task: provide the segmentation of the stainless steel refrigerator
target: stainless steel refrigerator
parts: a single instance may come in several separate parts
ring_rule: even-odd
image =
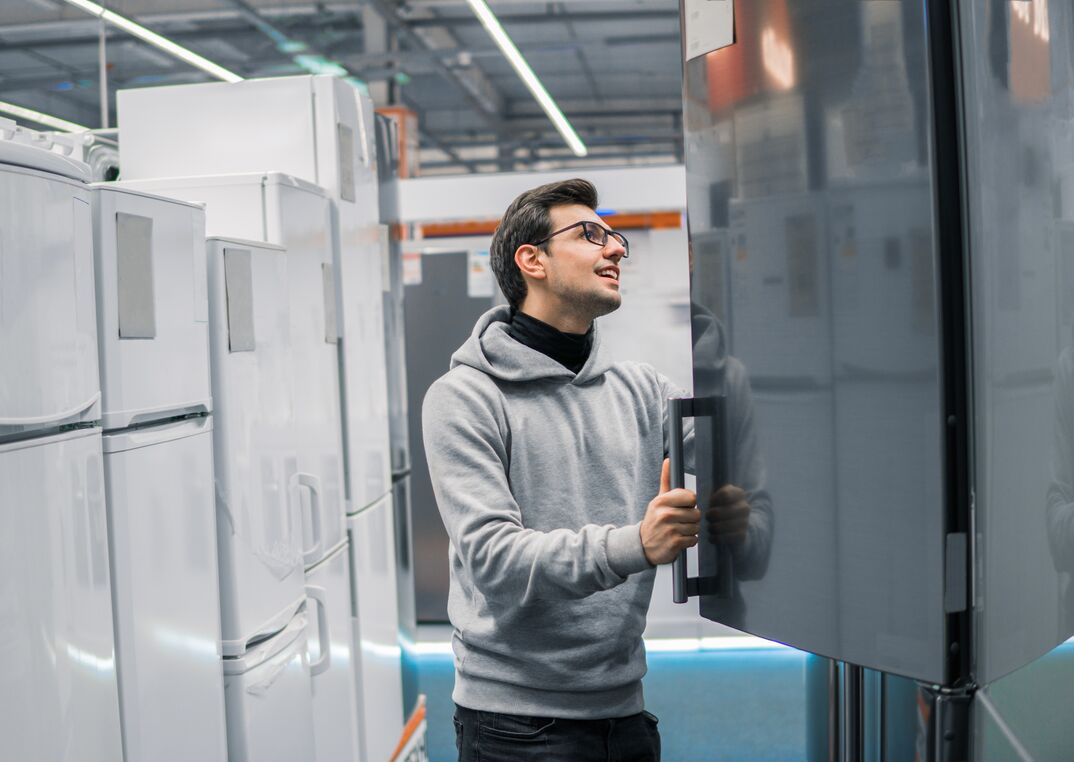
[[[1070,601],[1074,515],[1070,373],[1074,125],[1074,13],[1067,2],[798,0],[693,2],[683,2],[684,120],[692,261],[694,399],[685,412],[694,414],[699,502],[705,515],[697,576],[680,591],[698,597],[700,615],[844,663],[842,742],[829,745],[829,753],[859,759],[877,739],[862,729],[863,667],[892,681],[914,680],[912,722],[885,729],[907,735],[923,759],[1062,758],[1074,748],[1074,738],[1004,704],[1004,696],[1035,694],[1044,703],[1069,702],[1074,693],[1037,684],[1035,662],[1074,633]],[[753,509],[746,539],[723,535],[717,490],[729,482],[745,488]]]

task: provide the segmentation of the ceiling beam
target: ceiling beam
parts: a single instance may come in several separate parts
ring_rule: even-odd
[[[610,9],[606,12],[576,12],[556,14],[498,14],[498,18],[505,27],[515,24],[530,26],[540,24],[602,22],[644,21],[664,21],[678,23],[679,15],[677,10],[658,10],[624,11],[620,9]],[[471,14],[455,16],[440,16],[433,18],[406,18],[406,22],[411,28],[440,27],[479,26],[481,21]]]

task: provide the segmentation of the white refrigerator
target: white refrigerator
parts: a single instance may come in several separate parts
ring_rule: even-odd
[[[0,722],[5,757],[57,761],[122,758],[100,430],[100,388],[95,317],[91,211],[87,167],[46,149],[49,143],[0,120],[0,358],[0,568],[0,696],[7,697]]]
[[[294,436],[295,399],[288,255],[282,247],[247,240],[210,238],[206,244],[208,257],[212,371],[216,425],[214,433],[217,505],[229,760],[284,760],[313,758],[314,734],[310,665],[306,649],[306,606],[305,555],[310,546],[304,535],[301,492],[308,489],[298,465],[298,451]]]
[[[104,464],[119,691],[125,760],[199,760],[226,760],[226,750],[213,468],[204,210],[194,205],[102,184],[92,186],[99,356],[101,372]]]

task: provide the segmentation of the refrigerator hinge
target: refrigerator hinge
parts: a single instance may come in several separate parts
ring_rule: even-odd
[[[959,613],[967,610],[968,537],[966,532],[947,533],[945,544],[945,566],[944,609],[946,614]]]

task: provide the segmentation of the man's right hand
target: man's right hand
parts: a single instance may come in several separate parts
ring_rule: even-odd
[[[649,504],[640,526],[640,534],[646,559],[654,566],[672,562],[681,551],[697,544],[702,515],[696,506],[696,496],[694,492],[682,488],[674,490],[670,489],[670,462],[666,458],[663,463],[659,493]]]

